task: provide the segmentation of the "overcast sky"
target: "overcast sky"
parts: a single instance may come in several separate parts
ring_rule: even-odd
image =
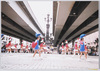
[[[43,19],[47,17],[47,14],[50,14],[50,18],[53,18],[53,1],[28,1],[29,4],[33,12],[39,23],[44,31],[46,31],[46,21]],[[52,22],[54,21],[50,22],[50,30],[49,28],[50,33],[52,33],[53,27],[52,26]]]

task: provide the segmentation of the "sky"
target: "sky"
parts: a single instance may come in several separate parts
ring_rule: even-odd
[[[44,31],[45,33],[46,31],[46,21],[43,19],[47,17],[47,14],[50,14],[50,18],[53,18],[53,1],[28,1],[29,4],[37,20]],[[50,27],[49,32],[52,33],[53,27],[52,26],[53,22],[52,24],[53,20],[49,23],[50,25]]]

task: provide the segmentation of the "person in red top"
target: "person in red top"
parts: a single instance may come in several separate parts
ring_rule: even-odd
[[[66,43],[65,47],[66,45],[66,53],[68,53],[69,49],[68,43],[66,39],[65,43]]]
[[[74,54],[75,56],[77,52],[79,56],[78,48],[79,50],[77,43],[78,41],[76,39],[74,47]]]
[[[23,42],[21,45],[21,48],[23,48]]]
[[[27,44],[26,49],[28,49],[28,45]]]
[[[78,47],[77,45],[78,49],[78,54],[80,54],[80,40],[81,39],[77,38],[77,43]]]
[[[26,46],[26,51],[29,52],[28,47],[28,43]]]
[[[44,43],[43,41],[40,45],[40,48],[41,54],[44,50],[43,49],[43,43]]]
[[[13,45],[16,47],[14,48],[18,48],[15,46],[18,44]]]
[[[7,51],[10,53],[11,51],[11,45],[12,47],[11,42],[10,40],[9,42],[6,46]]]
[[[21,50],[23,53],[23,42],[21,45]]]
[[[65,52],[64,47],[64,43],[62,41],[62,54],[66,53]]]
[[[15,52],[17,52],[17,46],[18,44],[13,45],[15,46]]]
[[[45,54],[47,52],[47,48],[45,42],[43,44],[43,50]]]
[[[86,45],[86,41],[85,43],[85,54],[87,55],[88,50]]]

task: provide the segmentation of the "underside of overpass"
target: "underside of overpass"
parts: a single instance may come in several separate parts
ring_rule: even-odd
[[[69,42],[76,39],[83,33],[87,35],[92,33],[96,31],[98,31],[98,1],[54,1],[53,4],[53,30],[54,40],[53,42],[55,46],[58,44],[60,44],[66,40]],[[45,32],[42,31],[44,31],[40,26],[40,25],[35,17],[35,16],[30,7],[27,1],[8,1],[2,1],[1,4],[1,18],[2,16],[1,23],[2,33],[5,34],[16,37],[20,39],[21,39],[32,42],[33,41],[36,39],[35,34],[35,33],[39,33],[43,35],[41,36],[44,36]]]
[[[76,39],[77,38],[83,33],[87,35],[92,33],[98,31],[98,2],[96,1],[69,1],[63,2],[65,1],[61,1],[59,2],[53,3],[55,7],[55,4],[57,8],[55,12],[55,9],[53,9],[53,13],[56,14],[56,19],[54,15],[54,21],[56,22],[53,22],[55,28],[54,33],[54,45],[56,46],[57,44],[61,44],[61,42],[64,42],[66,40],[69,42]]]
[[[35,40],[36,39],[35,34],[36,33],[41,33],[42,35],[43,36],[44,36],[44,32],[42,30],[38,25],[40,24],[36,23],[36,19],[34,18],[34,14],[32,14],[31,9],[30,10],[29,6],[27,2],[20,1],[14,2],[8,2],[2,1],[1,4],[2,4],[1,9],[2,23],[2,33],[5,34],[19,38],[25,40],[30,41],[30,42]]]

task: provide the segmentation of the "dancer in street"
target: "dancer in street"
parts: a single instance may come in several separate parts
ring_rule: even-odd
[[[80,37],[80,54],[81,52],[80,56],[80,60],[83,53],[84,53],[86,60],[87,58],[87,54],[86,56],[85,49],[84,38],[82,38],[86,35],[84,34],[83,33]]]
[[[43,46],[44,42],[42,41],[41,40],[40,49],[41,53],[44,52]]]
[[[23,52],[23,41],[21,44],[21,48],[20,52]]]
[[[66,52],[67,54],[69,50],[68,42],[69,41],[65,40],[66,46],[66,50],[65,48]]]
[[[75,46],[74,50],[74,54],[75,56],[77,52],[79,56],[78,48],[77,41],[78,43],[77,39],[75,42],[74,48]]]
[[[39,46],[40,34],[35,34],[36,38],[37,38],[35,42],[36,44],[37,42],[37,44],[34,49],[35,51],[33,57],[34,57],[38,50],[39,54],[39,58],[41,56],[41,52],[40,51]]]
[[[86,41],[85,44],[85,53],[87,57],[88,50],[86,45]]]
[[[26,48],[26,52],[29,53],[29,47],[27,42]]]
[[[80,40],[81,39],[77,38],[77,43],[78,51],[78,55],[80,55]]]
[[[65,53],[64,44],[62,41],[62,54],[64,54]]]
[[[11,53],[11,49],[12,45],[10,40],[9,42],[6,46],[7,52]]]
[[[17,50],[17,46],[18,44],[13,45],[15,46],[15,53],[19,52]]]

